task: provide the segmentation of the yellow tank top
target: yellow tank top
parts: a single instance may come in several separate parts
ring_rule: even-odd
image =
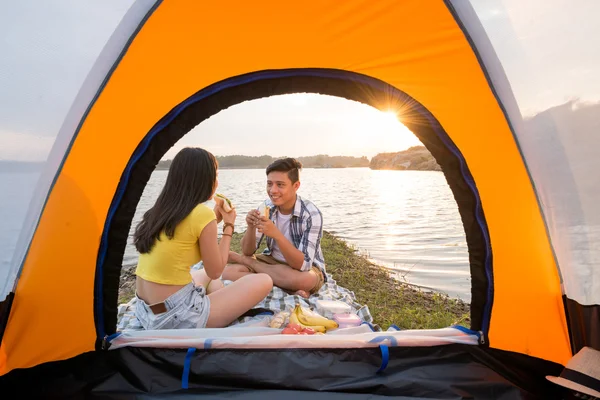
[[[169,239],[163,231],[149,253],[140,254],[135,274],[145,280],[161,284],[178,285],[184,285],[191,282],[190,268],[202,259],[199,243],[199,236],[206,225],[216,218],[215,212],[204,204],[199,204],[192,211],[176,228],[173,239]]]

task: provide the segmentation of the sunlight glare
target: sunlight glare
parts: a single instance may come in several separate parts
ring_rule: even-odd
[[[366,124],[370,127],[368,136],[366,137],[369,142],[373,143],[378,142],[380,147],[383,142],[390,153],[404,150],[410,147],[422,145],[418,138],[403,124],[400,121],[397,114],[393,110],[384,111],[374,110],[376,115],[370,115],[368,119],[365,119]]]
[[[393,111],[390,110],[382,112],[382,120],[386,121],[389,125],[393,127],[396,126],[403,127],[405,128],[403,124],[401,124],[396,113]]]

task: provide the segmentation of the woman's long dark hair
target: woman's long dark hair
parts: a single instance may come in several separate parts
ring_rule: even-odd
[[[134,236],[134,244],[139,253],[149,253],[154,245],[156,240],[160,240],[160,235],[164,231],[169,239],[173,238],[176,226],[189,215],[196,206],[209,200],[216,182],[217,170],[217,161],[213,154],[201,148],[192,148],[188,147],[181,150],[174,158],[170,166],[165,184],[155,204],[143,216],[142,220],[136,228]]]

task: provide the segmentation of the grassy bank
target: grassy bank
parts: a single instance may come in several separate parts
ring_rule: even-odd
[[[359,303],[368,305],[375,322],[385,329],[393,323],[403,329],[424,329],[445,327],[455,324],[470,326],[470,306],[466,302],[450,298],[446,295],[422,291],[417,287],[401,282],[393,278],[387,269],[373,264],[345,242],[325,232],[322,243],[322,248],[328,271],[340,286],[346,287],[354,292]]]
[[[322,243],[322,248],[327,266],[327,271],[331,274],[338,284],[354,292],[359,303],[368,305],[375,323],[380,325],[385,331],[392,323],[404,329],[422,329],[448,327],[454,323],[469,327],[469,304],[460,301],[441,294],[422,291],[417,288],[394,279],[387,270],[371,263],[354,248],[325,231]],[[134,280],[133,269],[127,270],[122,271],[119,298],[120,303],[126,302],[133,296]],[[241,234],[234,234],[231,249],[240,252]]]

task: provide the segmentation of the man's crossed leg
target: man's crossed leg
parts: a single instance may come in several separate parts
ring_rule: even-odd
[[[228,260],[230,264],[226,266],[222,276],[222,279],[234,281],[245,275],[253,273],[263,273],[267,274],[272,278],[274,285],[279,287],[291,293],[302,297],[307,298],[312,294],[317,293],[324,283],[324,279],[322,271],[316,267],[312,267],[311,270],[305,272],[294,269],[288,265],[280,262],[270,256],[261,254],[254,256],[248,256],[230,251]]]

